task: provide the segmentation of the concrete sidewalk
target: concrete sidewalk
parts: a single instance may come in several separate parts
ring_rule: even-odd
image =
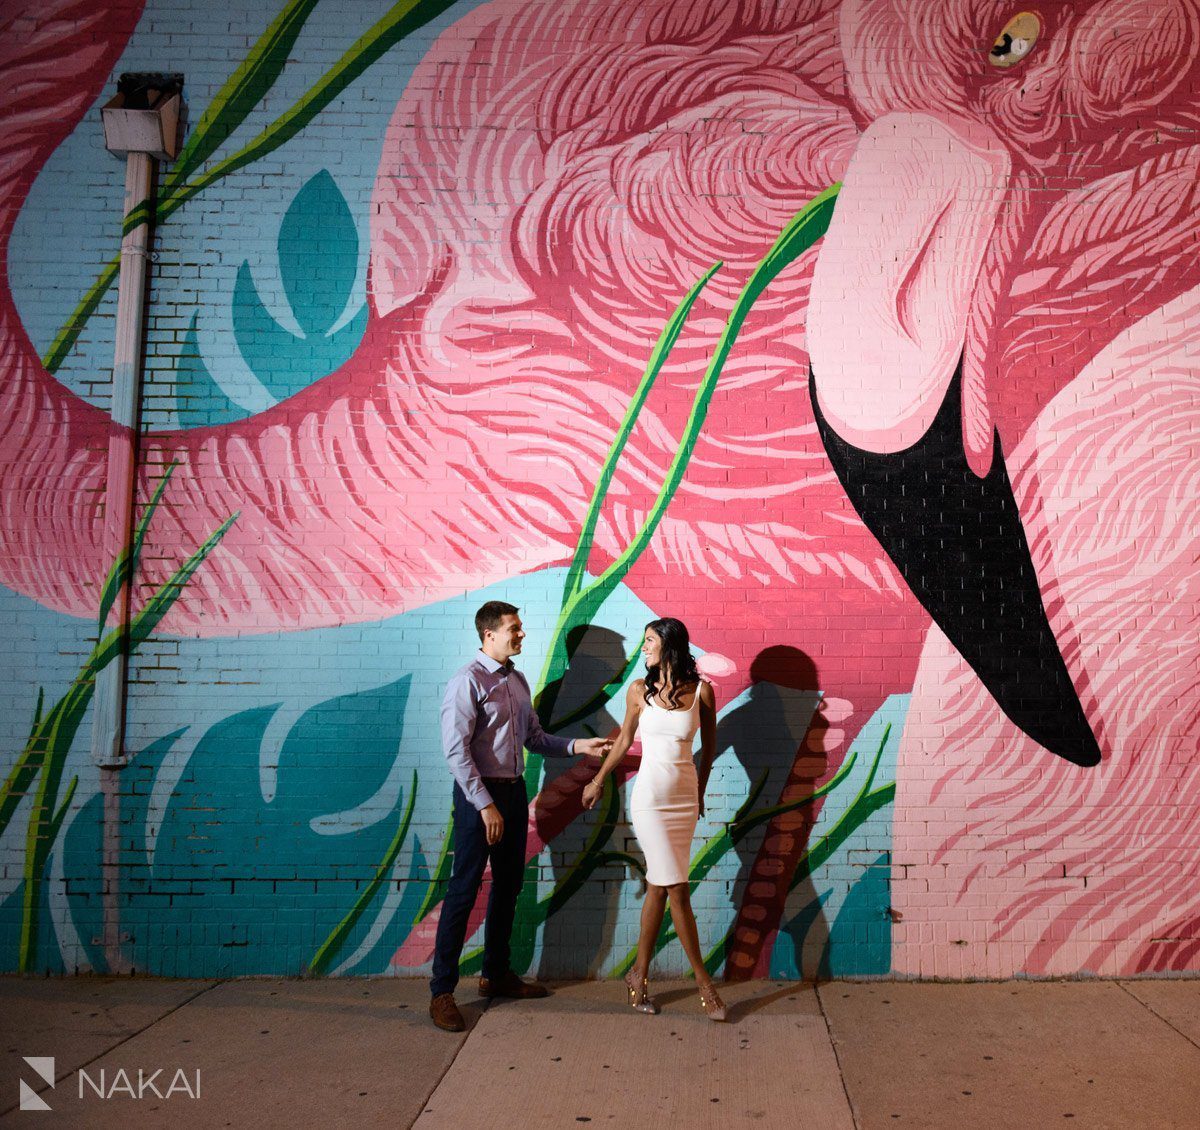
[[[0,979],[0,1123],[57,1126],[415,1126],[422,1130],[600,1126],[689,1130],[751,1126],[764,1128],[997,1127],[1200,1127],[1200,980],[938,984],[895,982],[802,984],[761,982],[723,988],[731,1019],[722,1026],[703,1017],[693,987],[679,982],[651,986],[663,1013],[651,1018],[627,1010],[619,982],[559,985],[548,1001],[486,1003],[475,999],[471,981],[459,988],[470,1031],[461,1035],[442,1034],[429,1024],[425,982],[396,980],[246,981],[215,982],[85,978],[60,980]],[[49,1114],[18,1110],[22,1080],[52,1108]],[[21,1057],[54,1057],[53,1090]],[[153,1080],[138,1099],[139,1073]]]

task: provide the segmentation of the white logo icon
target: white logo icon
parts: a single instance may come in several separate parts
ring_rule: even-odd
[[[22,1057],[27,1065],[32,1068],[49,1087],[53,1089],[55,1085],[55,1061],[53,1057]],[[36,1093],[25,1081],[20,1080],[20,1107],[22,1111],[30,1110],[47,1111],[52,1109],[47,1102]]]

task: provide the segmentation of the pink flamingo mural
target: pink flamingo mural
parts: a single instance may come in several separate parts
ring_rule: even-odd
[[[1128,328],[1043,410],[1014,454],[1018,492],[1033,532],[1032,547],[1056,628],[1070,626],[1082,642],[1070,661],[1089,686],[1091,711],[1103,721],[1107,752],[1099,767],[1084,774],[1048,759],[999,710],[937,629],[928,636],[899,757],[894,843],[894,903],[904,918],[895,929],[894,968],[936,976],[1148,972],[1194,968],[1200,949],[1200,814],[1192,801],[1200,784],[1200,613],[1194,497],[1200,482],[1200,289],[1194,288]]]
[[[649,604],[687,619],[700,643],[734,658],[744,684],[754,655],[777,643],[805,649],[832,704],[814,741],[834,756],[887,694],[911,688],[929,608],[963,656],[961,703],[928,689],[941,631],[930,636],[901,771],[898,846],[937,807],[975,843],[974,792],[928,767],[956,765],[964,725],[994,725],[1004,755],[962,752],[963,770],[1038,821],[1093,779],[1045,750],[1113,772],[1128,730],[1103,687],[1129,687],[1114,646],[1079,614],[1048,568],[1062,526],[1043,513],[1059,464],[1038,465],[1039,448],[1095,442],[1101,418],[1062,412],[1050,437],[1040,422],[1103,345],[1136,323],[1183,332],[1146,319],[1200,282],[1195,256],[1197,4],[1172,0],[1132,8],[1126,0],[1054,4],[1014,50],[1002,40],[1017,8],[997,3],[642,4],[615,22],[607,4],[495,2],[472,12],[420,65],[389,127],[374,195],[367,335],[343,368],[275,408],[232,426],[149,436],[147,477],[167,458],[180,461],[146,560],[172,560],[235,508],[242,516],[165,626],[185,635],[261,631],[371,620],[567,560],[598,467],[652,342],[676,300],[718,258],[724,262],[690,321],[628,451],[596,538],[594,562],[610,560],[641,522],[671,454],[693,387],[740,286],[791,214],[833,181],[846,181],[829,236],[759,300],[726,369],[682,490],[631,583]],[[110,421],[44,372],[5,291],[0,306],[0,581],[51,607],[90,616],[105,565],[97,510]],[[3,247],[34,174],[98,92],[136,20],[136,7],[48,3],[37,10],[37,37],[5,38],[6,70],[31,73],[49,60],[79,76],[79,86],[49,95],[30,84],[7,87],[3,132]],[[965,492],[952,516],[1003,514],[1001,548],[1018,620],[1041,620],[1004,670],[992,669],[999,611],[987,561],[935,562],[933,542],[886,529],[867,481],[902,494],[931,435]],[[729,950],[731,974],[762,971],[802,841],[798,815],[768,829]],[[1081,824],[1078,849],[1133,860],[1146,849],[1110,820]],[[1103,586],[1128,572],[1119,554],[1081,552],[1072,568]],[[1196,687],[1165,680],[1147,693],[1181,703],[1165,742],[1196,712]],[[1142,758],[1120,778],[1149,798],[1172,786]],[[1049,695],[1026,717],[1022,658],[1048,673]],[[954,579],[959,611],[921,582],[922,562]],[[1023,916],[1023,891],[1006,876],[997,923]],[[1129,427],[1126,452],[1152,469],[1159,448]],[[1050,968],[1049,949],[1028,946],[1012,968]],[[1127,931],[1133,919],[1098,908],[1095,931]],[[1153,813],[1164,836],[1186,832],[1166,803]],[[1096,505],[1097,521],[1127,500],[1113,491]],[[1042,729],[1045,717],[1069,717],[1063,733]],[[1196,400],[1174,409],[1195,428]],[[996,713],[995,699],[1041,747]],[[1172,923],[1198,910],[1171,904]]]

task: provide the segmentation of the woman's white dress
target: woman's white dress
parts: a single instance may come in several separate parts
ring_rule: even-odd
[[[693,758],[693,740],[699,726],[700,693],[698,688],[688,709],[669,710],[650,702],[644,702],[639,719],[638,733],[642,748],[641,764],[630,795],[629,810],[633,828],[646,860],[648,884],[666,886],[687,881],[692,841],[698,817],[698,780]]]

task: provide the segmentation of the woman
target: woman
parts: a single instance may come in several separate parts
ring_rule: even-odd
[[[591,809],[600,798],[605,780],[625,755],[638,733],[642,744],[642,761],[628,802],[633,828],[647,862],[647,893],[643,904],[636,962],[625,978],[632,1008],[651,1015],[660,1011],[648,995],[648,971],[669,898],[674,927],[696,977],[702,1007],[711,1020],[726,1020],[726,1010],[704,966],[690,898],[688,876],[692,840],[715,754],[716,714],[712,685],[700,679],[685,625],[675,618],[653,620],[645,629],[642,651],[647,667],[646,677],[635,682],[627,693],[625,718],[620,733],[594,779],[584,789],[583,804]],[[702,750],[699,774],[693,761],[692,744],[698,728],[701,732]]]

